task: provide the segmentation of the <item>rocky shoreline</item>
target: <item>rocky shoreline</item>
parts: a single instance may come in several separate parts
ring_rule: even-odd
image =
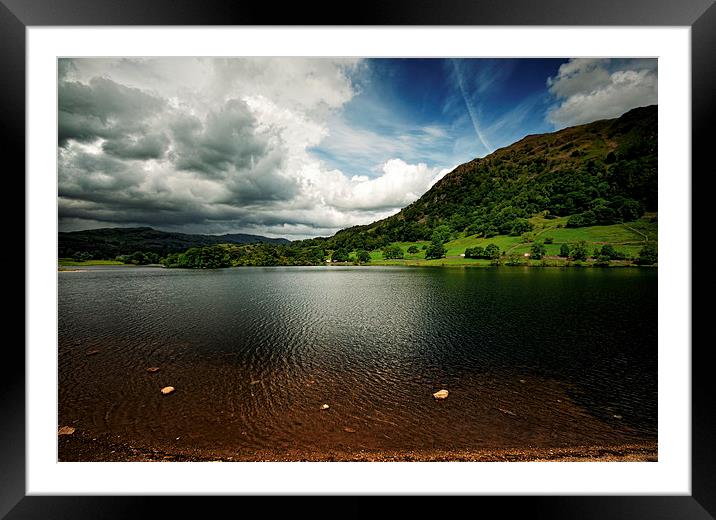
[[[305,450],[289,449],[278,451],[256,450],[227,455],[203,450],[176,453],[115,442],[96,437],[91,438],[78,432],[71,435],[61,435],[58,439],[58,462],[254,462],[269,461],[292,462],[409,462],[413,461],[432,462],[525,462],[529,461],[574,462],[655,462],[659,459],[657,442],[608,446],[584,446],[552,448],[506,448],[463,450],[439,449],[411,450],[374,450],[309,452]]]

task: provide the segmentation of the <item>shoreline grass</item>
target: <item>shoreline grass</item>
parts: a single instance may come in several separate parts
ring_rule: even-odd
[[[79,261],[69,258],[58,258],[58,266],[92,266],[115,265],[127,265],[122,262],[117,261],[113,260],[95,260]]]

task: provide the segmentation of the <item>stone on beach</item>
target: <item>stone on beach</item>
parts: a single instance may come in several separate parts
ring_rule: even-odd
[[[328,404],[324,404],[321,406],[321,410],[326,410],[330,408]]]
[[[159,371],[160,369],[160,367],[150,367],[145,370],[150,373],[155,373]]]
[[[161,391],[162,394],[167,395],[175,391],[175,388],[171,386],[169,386],[162,388]]]
[[[75,428],[70,426],[61,426],[58,431],[58,435],[70,435],[74,433],[75,432]]]
[[[440,400],[445,399],[447,398],[449,394],[448,390],[443,389],[433,393],[433,397],[436,399]]]

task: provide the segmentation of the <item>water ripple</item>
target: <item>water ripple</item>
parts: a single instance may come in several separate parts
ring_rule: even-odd
[[[211,271],[107,268],[59,278],[59,397],[61,422],[139,445],[192,449],[251,450],[271,449],[458,448],[552,446],[622,442],[656,437],[656,273],[634,270],[321,268],[246,268]],[[436,402],[430,394],[443,387],[451,390],[448,400]],[[169,384],[177,389],[173,395],[163,397],[158,390]],[[155,375],[145,371],[150,366],[161,367]]]

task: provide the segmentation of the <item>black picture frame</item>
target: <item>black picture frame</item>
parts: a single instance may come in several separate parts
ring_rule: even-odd
[[[711,155],[716,83],[716,7],[713,0],[440,0],[362,1],[349,10],[343,3],[321,0],[308,3],[280,4],[232,0],[0,0],[1,123],[7,188],[24,194],[25,149],[25,31],[28,26],[141,25],[456,25],[690,26],[691,30],[692,60],[692,172],[714,173]],[[692,350],[692,494],[687,496],[576,496],[482,497],[484,502],[499,506],[502,512],[541,518],[651,518],[707,519],[716,517],[716,439],[714,395],[709,358],[710,340],[672,347]],[[8,520],[31,518],[125,518],[136,515],[147,516],[159,510],[164,518],[185,509],[185,499],[161,497],[101,497],[25,496],[25,356],[18,340],[5,341],[3,371],[0,382],[0,517]],[[692,208],[692,238],[706,222],[697,216]],[[16,313],[24,312],[25,306],[12,301]],[[20,224],[8,218],[5,224],[17,230]],[[24,269],[24,283],[33,274]],[[12,242],[14,251],[19,250],[17,241]],[[708,283],[697,289],[705,293]],[[15,194],[17,202],[25,199]]]

